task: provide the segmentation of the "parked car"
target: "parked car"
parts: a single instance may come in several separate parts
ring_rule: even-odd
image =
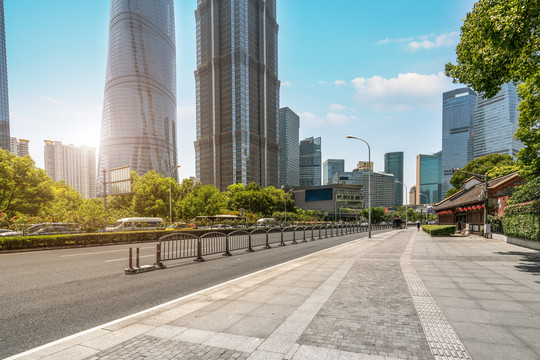
[[[105,232],[132,231],[135,230],[151,230],[164,229],[164,222],[162,218],[156,218],[148,217],[150,218],[142,217],[134,217],[132,218],[126,218],[120,219],[116,221],[112,224],[104,229]]]
[[[177,230],[182,229],[194,227],[184,222],[177,222],[175,223],[170,225],[165,228],[168,230]]]
[[[15,236],[31,236],[42,235],[63,234],[78,233],[82,231],[79,225],[74,223],[41,223],[33,225],[22,231],[11,231],[0,233],[0,236],[4,237]]]

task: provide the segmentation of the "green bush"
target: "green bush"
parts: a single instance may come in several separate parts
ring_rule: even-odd
[[[503,218],[503,224],[504,234],[508,236],[518,237],[518,238],[531,240],[540,241],[540,213],[526,213],[524,214],[508,215]]]
[[[446,236],[454,234],[456,230],[456,226],[454,225],[423,225],[422,227],[423,231],[424,231],[428,233],[432,236]]]

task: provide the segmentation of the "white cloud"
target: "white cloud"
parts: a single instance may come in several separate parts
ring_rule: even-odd
[[[346,81],[342,80],[337,80],[335,81],[334,82],[335,86],[339,87],[340,86],[345,86],[347,84]]]
[[[426,75],[414,73],[400,74],[397,77],[386,79],[379,76],[374,76],[370,78],[357,78],[351,81],[357,91],[353,98],[360,104],[377,109],[388,109],[401,111],[416,108],[429,108],[440,107],[441,101],[441,94],[453,88],[451,80],[441,72],[437,74],[432,74]]]
[[[282,83],[281,81],[281,86],[284,87],[289,87],[293,84],[291,82],[287,81],[283,81]]]
[[[309,112],[300,113],[301,124],[305,124],[313,126],[321,126],[330,124],[335,125],[342,125],[348,123],[357,121],[359,119],[355,116],[350,116],[343,114],[332,112],[331,111],[327,113],[325,117],[319,116],[313,113]]]
[[[331,104],[328,109],[330,111],[342,111],[346,109],[346,106],[339,104]]]
[[[411,50],[427,49],[443,47],[449,47],[457,45],[459,41],[459,32],[451,32],[449,33],[444,33],[440,35],[435,37],[433,40],[429,40],[429,36],[423,40],[417,41],[413,41],[408,44],[408,48]]]
[[[391,43],[400,43],[409,42],[414,40],[414,38],[410,37],[406,38],[395,38],[397,39],[386,38],[378,41],[378,44],[381,45],[385,45]]]

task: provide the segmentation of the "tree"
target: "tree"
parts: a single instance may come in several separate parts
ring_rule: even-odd
[[[523,185],[516,187],[514,192],[507,202],[508,205],[513,204],[523,203],[534,200],[540,200],[540,177],[537,177]]]
[[[193,189],[193,191],[183,198],[178,204],[178,215],[185,220],[189,220],[197,216],[207,216],[221,214],[226,207],[227,203],[227,200],[224,194],[222,193],[212,185],[201,185]]]
[[[169,218],[169,179],[165,178],[154,170],[152,170],[139,178],[137,182],[134,183],[132,191],[133,193],[132,208],[133,212],[141,216]],[[173,178],[171,185],[172,199],[176,199],[178,197],[179,189],[178,183]]]
[[[490,154],[473,160],[466,165],[461,170],[482,175],[488,173],[489,176],[491,171],[494,171],[490,174],[496,174],[499,176],[506,175],[503,170],[510,172],[514,171],[515,167],[512,167],[515,165],[512,156],[505,154]],[[457,189],[461,189],[462,183],[472,175],[461,172],[455,172],[449,182]],[[491,175],[490,178],[494,178],[496,176]]]
[[[520,104],[519,129],[514,136],[526,146],[517,154],[523,175],[529,178],[540,176],[540,0],[480,0],[475,5],[473,11],[466,16],[461,31],[461,40],[456,49],[457,55],[457,65],[448,63],[445,68],[447,75],[453,78],[455,82],[466,84],[479,92],[484,92],[486,97],[490,98],[496,95],[502,85],[508,82],[519,83],[517,90],[521,100]]]

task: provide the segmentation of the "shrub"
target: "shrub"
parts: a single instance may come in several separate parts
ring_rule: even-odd
[[[428,233],[432,236],[447,236],[455,233],[456,229],[456,225],[423,225],[422,227],[423,231],[427,232]]]

